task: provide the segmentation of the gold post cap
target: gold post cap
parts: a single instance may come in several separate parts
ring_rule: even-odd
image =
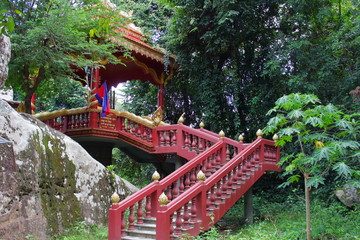
[[[244,137],[241,133],[238,138],[239,143],[240,142],[243,142],[244,141]]]
[[[219,133],[219,137],[222,138],[226,137],[225,136],[225,134],[223,130],[222,129]]]
[[[201,121],[200,125],[199,125],[202,130],[205,126],[204,122],[202,121]]]
[[[262,138],[263,133],[261,129],[258,129],[256,133],[256,134],[258,138]]]
[[[168,198],[164,192],[159,196],[159,199],[158,200],[161,206],[166,206],[169,201],[168,202]]]
[[[152,176],[152,180],[155,182],[158,182],[160,178],[160,174],[156,171],[155,171]]]
[[[276,143],[279,139],[278,135],[276,134],[274,134],[273,139]]]
[[[111,197],[111,201],[113,205],[118,204],[120,202],[120,198],[118,194],[115,192],[114,192]]]
[[[201,182],[205,181],[206,177],[204,173],[200,170],[197,175],[197,179],[200,183]]]

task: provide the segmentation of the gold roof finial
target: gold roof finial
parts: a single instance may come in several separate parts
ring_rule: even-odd
[[[164,192],[159,196],[159,199],[158,200],[161,206],[166,206],[169,201],[168,198]]]
[[[119,203],[120,202],[120,198],[118,194],[115,192],[114,192],[111,197],[111,201],[113,205],[115,205]]]
[[[256,134],[258,138],[262,138],[262,136],[263,134],[261,129],[258,129],[256,133]]]
[[[163,119],[163,111],[161,107],[158,107],[156,111],[153,114],[151,118],[153,121],[156,127],[157,126],[160,124]]]
[[[183,124],[184,122],[184,117],[185,113],[183,113],[178,120],[178,124]]]
[[[243,142],[244,141],[244,137],[241,133],[238,138],[239,143],[240,142]]]
[[[155,182],[159,182],[160,176],[160,174],[156,171],[155,171],[152,176],[152,180]]]
[[[225,134],[223,130],[222,129],[219,133],[219,137],[222,138],[226,137],[225,136]]]
[[[201,182],[205,181],[206,177],[204,173],[200,170],[197,175],[197,179],[200,183]]]
[[[274,134],[273,138],[274,142],[277,142],[279,139],[278,135],[276,134]]]
[[[202,121],[201,121],[200,125],[199,125],[202,130],[205,126],[204,122]]]

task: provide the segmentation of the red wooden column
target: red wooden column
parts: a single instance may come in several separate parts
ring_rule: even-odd
[[[158,86],[158,107],[162,107],[160,108],[164,110],[164,90],[165,92],[164,88],[164,84],[162,84]]]
[[[91,85],[93,90],[94,88],[96,93],[99,87],[100,79],[100,69],[99,67],[95,67],[95,71],[94,75],[95,83],[94,81]],[[97,125],[98,113],[94,112],[90,112],[90,126],[91,128],[95,128]],[[91,109],[97,109],[98,104],[95,104],[91,106]],[[96,100],[95,98],[93,101]]]

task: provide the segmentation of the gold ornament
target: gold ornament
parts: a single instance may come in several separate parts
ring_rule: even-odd
[[[151,118],[154,121],[154,125],[157,126],[160,124],[163,119],[163,111],[161,107],[158,107],[156,111],[153,114]]]
[[[185,113],[183,113],[178,120],[178,124],[183,124],[184,122],[184,117]]]
[[[277,142],[279,139],[278,135],[276,134],[274,134],[273,139],[274,142]]]
[[[225,136],[225,134],[223,130],[222,129],[219,133],[219,137],[222,138],[226,137]]]
[[[160,174],[156,171],[155,171],[152,176],[152,180],[155,182],[159,182],[160,176]]]
[[[200,170],[197,175],[197,179],[200,183],[201,182],[205,181],[206,177],[204,173]]]
[[[115,192],[114,192],[111,197],[111,201],[113,205],[118,204],[120,202],[120,198],[118,194]]]
[[[168,197],[166,196],[164,192],[159,196],[159,199],[158,200],[161,206],[166,206],[169,201],[168,202]]]

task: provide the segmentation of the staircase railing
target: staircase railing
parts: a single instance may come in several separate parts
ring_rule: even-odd
[[[166,221],[170,232],[165,234],[169,237],[173,233],[170,229],[177,229],[170,222],[175,222],[179,220],[171,220],[175,211],[181,210],[183,215],[183,220],[187,229],[188,222],[191,216],[195,219],[191,224],[196,225],[194,221],[204,214],[197,209],[203,209],[198,206],[202,202],[197,199],[200,195],[195,197],[191,194],[200,194],[195,186],[199,185],[196,181],[197,177],[197,173],[201,170],[210,180],[219,175],[219,169],[224,169],[225,165],[233,168],[236,173],[240,171],[237,165],[241,156],[248,158],[250,154],[255,155],[255,152],[259,152],[257,159],[262,159],[265,161],[261,164],[264,170],[266,165],[265,160],[270,162],[269,166],[276,162],[278,158],[277,151],[272,141],[266,140],[257,140],[253,144],[245,145],[227,138],[217,138],[218,141],[187,163],[159,182],[152,183],[126,199],[117,205],[113,205],[109,212],[109,240],[117,240],[126,235],[126,230],[133,230],[135,223],[140,226],[143,222],[143,217],[148,218],[155,217],[162,220],[158,220],[157,226],[161,226],[163,232],[163,222]],[[220,182],[224,192],[226,184],[230,184],[221,176],[214,180],[222,179],[214,183],[211,181],[208,189],[215,196],[213,191],[217,186],[220,190]],[[164,211],[164,208],[159,206],[158,199],[163,192],[169,201],[168,210]],[[174,131],[175,126],[160,127],[159,134],[165,134],[164,131]],[[156,232],[161,235],[156,238],[162,240],[168,238],[163,238],[162,233]],[[193,233],[201,228],[196,227],[194,231],[188,233]],[[190,203],[193,205],[190,208],[185,206]],[[216,194],[223,194],[219,189]],[[179,127],[188,131],[187,127]],[[262,148],[260,157],[260,151],[256,148]],[[243,164],[247,163],[248,160],[244,160]],[[178,229],[182,225],[178,223]],[[190,132],[195,134],[196,130]],[[212,198],[208,193],[207,197]],[[162,213],[163,218],[159,218]],[[175,236],[180,234],[175,232]],[[228,165],[231,161],[232,165]]]
[[[198,182],[190,188],[183,194],[165,206],[160,206],[156,219],[156,239],[167,240],[171,237],[177,238],[187,233],[194,236],[198,235],[202,230],[206,230],[216,223],[237,200],[263,175],[264,171],[269,170],[269,166],[275,164],[279,159],[279,152],[272,141],[259,138],[252,144],[248,146],[240,153],[204,181]],[[276,165],[271,167],[271,170],[280,170]],[[271,149],[274,151],[264,151]]]

